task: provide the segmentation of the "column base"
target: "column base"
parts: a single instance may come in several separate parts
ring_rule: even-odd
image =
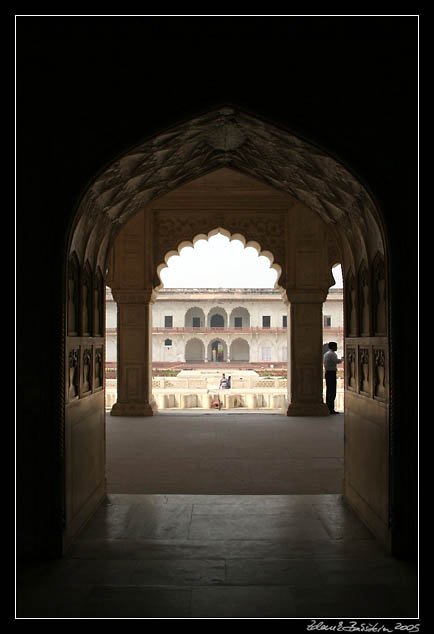
[[[115,416],[153,416],[154,410],[155,402],[152,401],[152,403],[126,403],[118,402],[114,404],[110,412],[110,415]]]
[[[325,403],[308,403],[293,403],[289,404],[287,411],[287,416],[330,416],[329,410]]]

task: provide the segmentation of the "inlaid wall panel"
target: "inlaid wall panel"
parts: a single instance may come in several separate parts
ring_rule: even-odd
[[[373,334],[377,336],[385,336],[387,331],[386,312],[387,305],[386,300],[386,279],[384,257],[380,254],[378,252],[374,259],[372,267],[372,286],[373,308]]]
[[[359,361],[358,365],[359,375],[359,393],[363,394],[370,397],[371,395],[371,373],[370,352],[370,348],[359,348]]]
[[[91,336],[92,330],[92,274],[89,263],[87,261],[86,264],[82,271],[81,278],[81,302],[80,306],[81,310],[80,336],[87,337]]]
[[[74,252],[69,260],[68,267],[68,277],[67,282],[68,286],[67,291],[68,295],[67,314],[67,332],[69,336],[77,336],[79,332],[80,306],[80,269],[78,260],[76,255]]]
[[[347,276],[344,289],[345,297],[345,307],[346,317],[345,321],[346,329],[346,335],[349,337],[357,337],[358,333],[358,292],[356,280],[354,273],[350,271]]]
[[[370,336],[371,332],[371,317],[370,278],[368,269],[366,263],[363,262],[360,267],[358,275],[358,295],[359,317],[359,328],[360,336]]]

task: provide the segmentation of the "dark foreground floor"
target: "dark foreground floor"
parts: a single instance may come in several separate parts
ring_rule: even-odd
[[[155,495],[111,494],[76,540],[64,559],[48,564],[39,565],[18,574],[17,617],[112,618],[345,618],[417,618],[417,572],[414,566],[385,556],[376,542],[338,494],[312,495]]]

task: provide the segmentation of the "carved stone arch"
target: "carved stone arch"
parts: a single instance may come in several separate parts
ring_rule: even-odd
[[[209,342],[207,348],[207,355],[208,361],[214,361],[212,353],[213,346],[217,343],[221,344],[223,351],[223,357],[222,361],[226,361],[228,357],[228,347],[226,342],[223,338],[219,337],[213,337]],[[220,359],[216,359],[217,361]]]
[[[335,283],[332,272],[333,267],[337,264],[343,265],[342,251],[339,245],[338,238],[334,230],[333,232],[330,228],[327,233],[327,258],[330,275],[330,286],[333,286]]]
[[[98,263],[105,262],[105,256],[100,247],[106,235],[111,234],[104,247],[109,249],[117,232],[134,215],[155,200],[191,181],[225,166],[255,178],[279,191],[287,193],[314,211],[327,223],[342,228],[346,225],[349,230],[350,244],[358,244],[360,234],[364,232],[379,234],[384,245],[382,218],[368,191],[349,170],[325,151],[287,131],[240,110],[229,106],[208,112],[173,126],[139,143],[100,171],[80,201],[70,233],[70,252],[75,249],[81,262],[86,257],[92,262],[97,263],[90,251],[99,248]],[[280,265],[284,260],[278,252],[281,236],[277,235],[275,244],[264,244],[263,248],[271,251]],[[281,284],[285,287],[285,270],[283,266]],[[227,228],[242,233],[242,228]],[[164,252],[156,264],[163,262]],[[169,249],[175,249],[177,245],[169,245]],[[155,287],[160,282],[155,278]]]
[[[231,361],[236,362],[249,362],[250,358],[250,347],[248,341],[242,338],[236,338],[231,342],[230,347],[230,357]]]
[[[208,312],[207,317],[207,327],[213,328],[217,327],[228,328],[228,315],[226,309],[221,306],[216,305],[212,307]],[[217,316],[221,316],[223,321],[222,325],[213,325],[213,318]]]
[[[103,336],[104,332],[104,317],[105,295],[105,290],[104,277],[100,267],[98,266],[95,273],[92,286],[93,288],[93,336]]]
[[[205,357],[205,344],[199,338],[193,337],[186,342],[185,349],[185,362],[200,362],[204,361]]]
[[[384,257],[381,253],[377,252],[372,264],[372,305],[373,327],[373,334],[376,336],[385,336],[387,333],[387,298],[386,275],[385,262]]]
[[[87,242],[85,246],[83,261],[88,261],[90,265],[92,270],[96,270],[98,263],[98,255],[100,251],[100,247],[101,225],[106,223],[102,219],[98,219],[94,226],[92,228],[88,236]]]
[[[356,278],[352,269],[350,269],[346,276],[344,292],[345,296],[345,315],[346,337],[358,337],[358,291]]]
[[[365,260],[360,265],[357,278],[358,288],[359,328],[360,336],[370,336],[371,332],[371,288],[369,270]]]
[[[93,287],[92,280],[92,271],[89,263],[87,260],[81,272],[80,294],[81,292],[80,303],[80,336],[91,336],[93,327],[92,320],[92,307],[93,303],[92,298]]]
[[[191,306],[186,312],[184,318],[184,326],[188,328],[193,327],[193,318],[199,318],[200,322],[199,328],[200,327],[202,328],[206,326],[206,318],[204,310],[198,306]]]
[[[234,328],[235,326],[235,317],[241,317],[242,321],[242,328],[250,327],[250,314],[248,310],[245,306],[235,306],[232,310],[229,317],[229,327]]]
[[[296,276],[309,269],[298,252],[291,261],[286,249],[297,232],[290,235],[288,217],[300,219],[306,210],[335,232],[341,252],[347,307],[353,307],[356,314],[346,318],[346,332],[349,337],[358,337],[358,290],[356,274],[363,259],[370,265],[375,244],[388,265],[388,251],[381,212],[366,188],[351,171],[327,152],[285,130],[232,108],[220,108],[161,131],[130,149],[99,173],[83,195],[68,234],[68,258],[75,250],[79,262],[102,263],[104,275],[107,255],[116,238],[129,222],[141,216],[141,235],[146,237],[147,268],[137,286],[125,292],[118,304],[129,330],[124,332],[133,347],[129,331],[134,326],[143,350],[142,336],[149,324],[149,298],[151,289],[160,286],[157,268],[166,265],[166,259],[184,243],[194,244],[195,236],[223,228],[232,236],[240,235],[258,245],[261,252],[272,253],[271,262],[282,268],[278,284],[287,291],[291,312],[290,327],[309,333],[319,331],[324,280],[301,275],[303,285]],[[346,376],[348,392],[345,407],[351,421],[346,438],[349,460],[357,461],[344,490],[349,500],[386,544],[390,522],[387,506],[390,487],[384,476],[388,471],[387,416],[397,410],[389,400],[388,342],[378,342],[374,351],[375,369],[363,375],[363,382],[359,383],[359,349],[368,347],[354,340],[346,342]],[[274,210],[258,223],[249,213],[233,215],[230,211],[188,213],[188,224],[179,212],[153,215],[154,203],[184,185],[223,169],[234,171],[256,180],[295,201],[285,212]],[[306,336],[313,351],[308,360],[293,349],[289,357],[306,363],[296,365],[291,395],[294,406],[291,415],[308,415],[307,411],[320,412],[321,355],[315,353],[317,340]],[[143,354],[137,367],[125,360],[125,415],[149,415],[151,389],[148,385],[149,358]],[[353,423],[365,424],[361,413],[359,387],[367,388],[374,378],[374,396],[391,407],[373,410],[374,405],[366,401],[372,420],[382,419],[381,438],[366,434],[362,453],[359,442],[362,436]],[[372,295],[377,287],[377,308],[381,301],[386,269],[383,262],[378,261],[372,270]],[[309,261],[313,237],[307,230],[304,240],[305,258]],[[316,246],[326,269],[327,240]],[[368,469],[375,484],[373,493],[364,489]],[[380,312],[376,317],[375,335],[385,330]],[[91,395],[98,400],[104,421],[103,401],[98,394]],[[72,421],[76,407],[66,413],[67,422]],[[73,482],[68,481],[65,488],[71,491]],[[67,441],[68,461],[72,454]],[[376,238],[368,241],[371,232]],[[70,389],[74,393],[74,378]],[[347,301],[348,291],[352,301]]]
[[[81,279],[79,262],[76,254],[74,251],[70,257],[68,263],[68,277],[67,300],[67,332],[68,336],[77,336],[79,333],[80,309],[80,279]]]
[[[104,279],[106,276],[108,267],[109,259],[111,255],[111,250],[109,246],[111,243],[111,238],[110,234],[105,234],[101,241],[97,252],[96,259],[96,266],[100,268],[104,275]]]

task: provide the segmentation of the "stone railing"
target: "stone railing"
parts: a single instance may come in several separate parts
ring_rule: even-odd
[[[229,390],[222,390],[204,387],[200,388],[167,386],[163,388],[155,386],[153,390],[153,395],[159,409],[211,409],[214,401],[218,395],[223,409],[274,409],[283,411],[287,403],[286,379],[284,386],[273,385],[261,386],[254,388],[233,388]],[[110,410],[116,401],[117,395],[116,379],[106,379],[106,409]],[[337,379],[337,393],[335,403],[335,409],[340,412],[344,412],[344,379]],[[323,387],[323,398],[325,403],[326,389],[324,380]],[[168,377],[158,377],[163,380]],[[186,382],[190,379],[182,379]]]
[[[153,388],[158,389],[176,388],[185,389],[204,389],[217,387],[219,383],[220,377],[200,377],[190,378],[184,377],[180,378],[176,377],[167,377],[157,376],[152,379],[152,384]],[[268,378],[260,377],[249,377],[247,378],[232,378],[232,389],[238,389],[267,388],[272,388],[287,389],[287,379],[272,377]]]
[[[286,398],[286,390],[282,393],[259,393],[253,390],[247,392],[232,389],[228,390],[205,390],[198,392],[192,393],[188,391],[178,392],[167,391],[158,390],[153,392],[158,409],[212,409],[219,403],[221,409],[270,409],[279,410],[285,408]]]

